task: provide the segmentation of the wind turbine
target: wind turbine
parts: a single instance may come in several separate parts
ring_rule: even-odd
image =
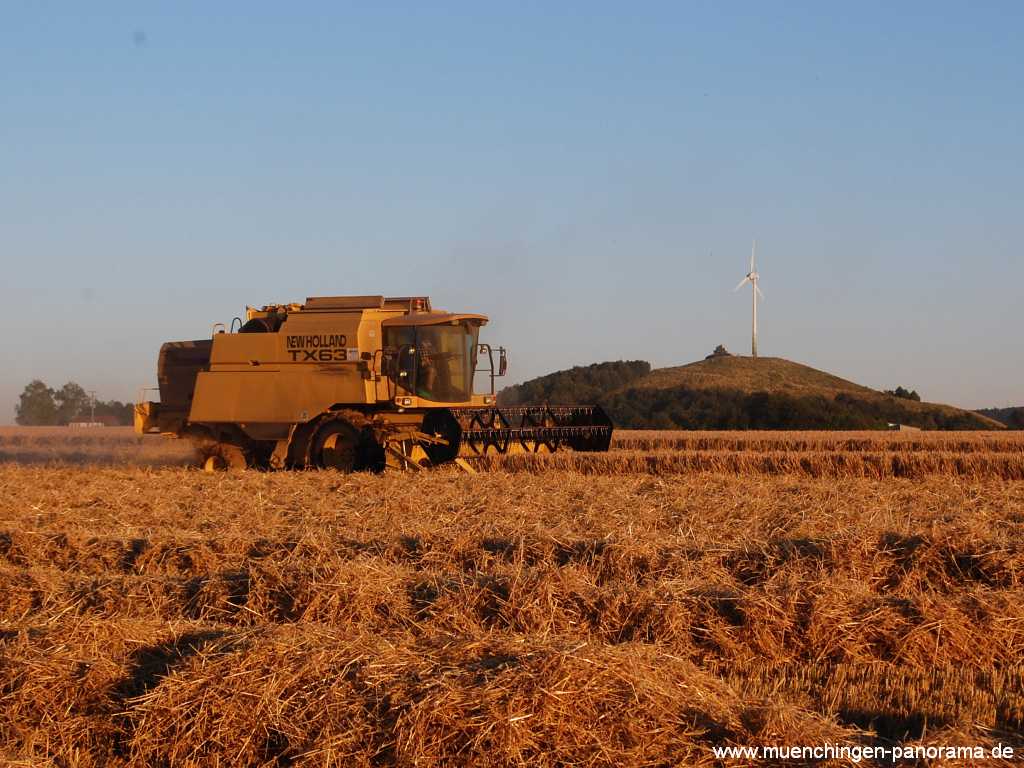
[[[756,240],[754,240],[752,246],[750,265],[750,271],[736,287],[733,292],[737,291],[749,282],[752,287],[752,357],[757,359],[757,301],[759,296],[763,301],[764,297],[758,285],[759,277],[755,267]]]

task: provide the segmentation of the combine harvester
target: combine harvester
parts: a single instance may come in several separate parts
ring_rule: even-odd
[[[210,339],[164,343],[158,359],[159,402],[140,401],[135,407],[135,431],[193,440],[207,471],[230,468],[332,468],[344,471],[379,471],[387,467],[415,469],[453,461],[470,471],[468,459],[492,453],[551,452],[565,448],[580,451],[608,451],[613,425],[599,406],[534,406],[498,408],[495,395],[494,378],[506,374],[506,349],[478,343],[478,333],[487,316],[432,310],[428,297],[309,297],[305,303],[247,308],[245,322],[236,317],[229,328],[217,323]],[[489,394],[473,394],[476,374],[489,377]]]

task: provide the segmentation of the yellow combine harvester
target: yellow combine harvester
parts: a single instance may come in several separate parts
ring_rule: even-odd
[[[493,453],[608,450],[613,425],[597,406],[556,406],[496,407],[494,379],[506,373],[506,349],[478,343],[479,328],[487,322],[487,316],[433,310],[427,297],[352,296],[307,298],[306,303],[247,308],[245,321],[237,317],[229,329],[218,323],[210,339],[164,343],[158,357],[159,402],[138,402],[135,411],[135,431],[194,440],[207,470],[252,467],[279,468],[311,467],[379,471],[386,466],[413,468],[455,461],[468,469],[467,458]],[[474,394],[474,380],[478,374],[489,379],[489,393]]]

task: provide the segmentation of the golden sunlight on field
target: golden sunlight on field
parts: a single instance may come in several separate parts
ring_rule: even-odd
[[[563,454],[488,461],[477,476],[446,469],[411,474],[345,475],[332,472],[205,474],[188,467],[188,446],[115,431],[75,436],[66,431],[5,430],[0,442],[0,760],[22,765],[647,765],[718,764],[710,745],[839,744],[1018,744],[1024,715],[1024,439],[1007,434],[619,433],[609,455]]]

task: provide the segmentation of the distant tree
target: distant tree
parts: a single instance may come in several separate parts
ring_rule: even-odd
[[[1010,430],[1024,430],[1024,407],[1012,407],[1014,408],[994,409],[988,409],[981,412],[985,415],[998,421],[1006,425]]]
[[[57,406],[54,399],[54,391],[41,380],[35,379],[27,385],[20,396],[18,405],[16,407],[16,421],[19,425],[32,426],[52,425],[56,423],[57,415]]]
[[[899,385],[895,390],[886,390],[885,393],[898,398],[920,402],[921,399],[919,394],[914,390],[908,390]]]
[[[93,414],[89,394],[76,382],[68,382],[56,391],[49,387],[42,380],[34,380],[23,390],[16,408],[16,422],[21,425],[31,426],[54,425],[66,425],[71,422],[89,419]],[[111,426],[131,425],[134,417],[134,408],[132,404],[114,400],[108,401],[96,400],[95,405],[95,421]]]
[[[56,424],[65,425],[73,421],[81,421],[87,419],[90,413],[90,397],[81,386],[74,382],[68,382],[53,394],[56,405]]]
[[[711,359],[723,357],[727,357],[732,356],[724,346],[720,344],[716,346],[711,355],[707,355],[705,359]]]
[[[97,401],[95,408],[95,417],[96,421],[101,422],[109,426],[127,426],[133,424],[134,412],[134,406],[130,403],[124,403],[114,400],[109,401]]]

